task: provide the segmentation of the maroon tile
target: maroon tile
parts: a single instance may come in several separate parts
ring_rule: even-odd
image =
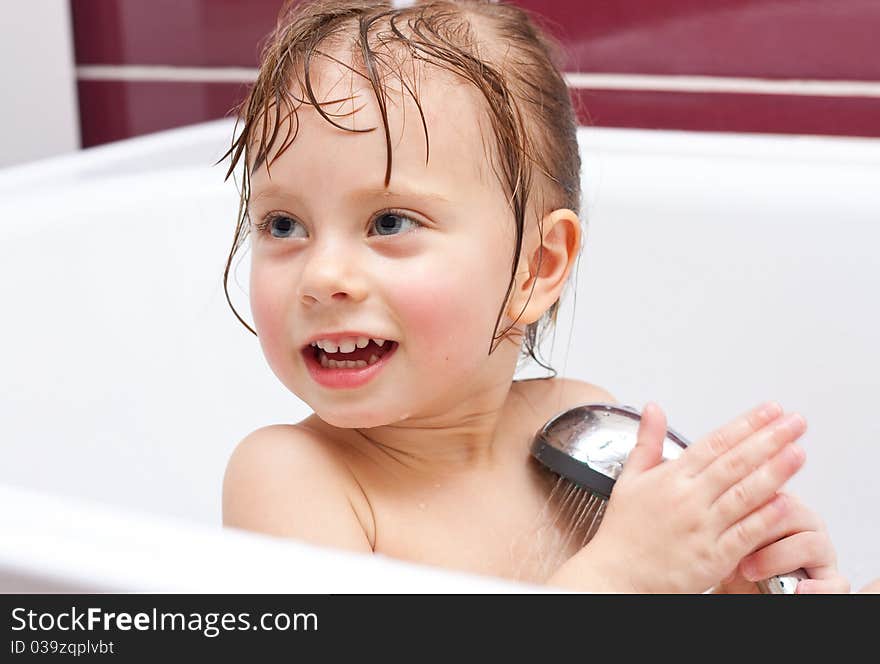
[[[71,0],[76,60],[78,64],[121,64],[199,66],[237,66],[252,67],[258,65],[259,43],[274,27],[281,0]]]
[[[880,2],[873,0],[664,0],[617,2],[585,2],[581,0],[515,0],[519,5],[539,13],[548,19],[548,28],[564,42],[567,50],[569,71],[791,78],[880,80],[880,59],[877,55],[880,31]]]
[[[709,131],[862,136],[880,138],[880,99],[740,94],[597,90],[574,90],[573,94],[581,123],[590,126]],[[79,93],[82,140],[85,147],[161,130],[228,116],[236,103],[246,95],[247,86],[243,84],[223,83],[79,81]]]
[[[514,0],[519,4],[542,15],[567,47],[569,71],[763,77],[880,80],[880,60],[877,56],[877,35],[880,30],[880,2],[873,0],[670,0],[588,3],[583,0]],[[256,66],[260,43],[273,27],[282,0],[71,0],[77,62],[81,64],[125,64],[202,66]]]
[[[703,131],[835,135],[880,137],[880,99],[872,98],[742,94],[598,90],[574,90],[573,95],[582,125],[658,129],[673,129]]]
[[[778,0],[657,0],[653,2],[604,2],[517,0],[519,4],[546,14],[552,28],[568,44],[569,71],[880,80],[880,59],[874,56],[874,37],[880,21],[880,3],[875,0]],[[191,66],[255,66],[259,42],[273,26],[281,0],[72,0],[78,63],[83,64],[141,64]],[[604,90],[575,92],[595,125],[729,131],[880,136],[880,99],[772,95]],[[245,93],[246,85],[234,83],[79,81],[84,146],[224,116]]]
[[[85,80],[78,83],[81,132],[83,148],[161,130],[229,116],[234,105],[247,94],[247,85],[235,83],[211,83]]]

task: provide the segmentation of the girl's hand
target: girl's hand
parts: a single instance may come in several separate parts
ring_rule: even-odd
[[[799,581],[795,593],[850,593],[849,581],[839,573],[836,563],[836,554],[825,525],[815,512],[809,509],[795,496],[780,492],[777,497],[782,503],[782,517],[764,535],[759,549],[745,557],[734,572],[714,590],[720,593],[760,593],[755,582],[803,568],[811,579]]]
[[[599,530],[588,545],[564,564],[547,582],[552,585],[610,592],[665,593],[674,592],[701,593],[732,574],[741,560],[765,543],[766,533],[777,530],[788,511],[788,501],[776,493],[801,468],[806,455],[794,443],[806,430],[805,420],[797,413],[782,417],[782,408],[773,402],[753,409],[686,449],[678,459],[661,463],[662,446],[666,431],[666,417],[658,405],[648,403],[642,412],[637,444],[631,452],[616,483]]]

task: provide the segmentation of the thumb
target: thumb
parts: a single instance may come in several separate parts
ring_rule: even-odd
[[[648,402],[645,406],[641,415],[636,444],[627,457],[621,476],[645,471],[659,464],[662,458],[663,441],[666,435],[667,425],[665,414],[659,406],[652,402]]]

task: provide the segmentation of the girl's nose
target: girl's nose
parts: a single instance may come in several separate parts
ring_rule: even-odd
[[[326,304],[336,301],[350,300],[354,302],[361,302],[367,295],[368,291],[364,274],[359,268],[359,261],[349,252],[334,251],[330,246],[321,249],[317,248],[303,269],[300,291],[300,299],[305,305]]]

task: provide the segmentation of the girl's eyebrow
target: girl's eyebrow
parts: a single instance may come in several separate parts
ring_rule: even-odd
[[[368,189],[362,189],[352,193],[350,198],[372,198],[381,197],[385,198],[389,197],[402,198],[419,198],[435,200],[446,203],[450,202],[447,198],[435,192],[412,189],[403,189],[398,191],[390,189],[380,188],[372,188]]]
[[[449,199],[438,193],[410,188],[396,190],[381,188],[363,188],[349,194],[348,199],[361,200],[379,198],[417,198],[434,200],[444,203],[450,203]],[[290,190],[286,190],[277,184],[273,184],[260,191],[250,199],[250,203],[254,203],[263,198],[298,198],[298,192]]]

